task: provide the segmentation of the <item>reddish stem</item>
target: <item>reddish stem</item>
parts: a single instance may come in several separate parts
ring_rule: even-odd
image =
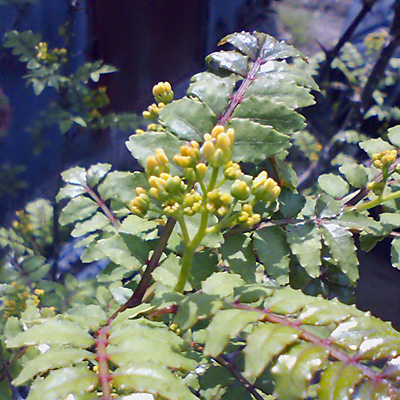
[[[98,205],[114,227],[117,231],[119,229],[121,225],[120,223],[114,214],[108,207],[105,203],[95,192],[91,187],[87,186],[85,188],[86,191]]]
[[[262,312],[265,316],[262,321],[266,321],[277,324],[290,327],[297,330],[300,334],[299,337],[306,341],[320,346],[326,349],[329,353],[331,357],[345,364],[352,364],[360,370],[364,376],[368,378],[373,382],[381,381],[388,385],[391,390],[398,391],[398,389],[389,381],[383,378],[381,374],[376,372],[367,366],[360,363],[356,357],[352,357],[336,348],[330,344],[329,339],[323,339],[307,331],[301,327],[301,321],[297,320],[293,320],[283,316],[273,313],[267,309],[262,310],[237,303],[233,304],[233,306],[238,309]]]
[[[95,343],[97,348],[96,351],[96,359],[98,362],[98,377],[102,390],[102,395],[101,400],[111,400],[111,386],[110,382],[111,378],[111,375],[109,371],[109,357],[107,353],[107,349],[109,332],[110,327],[111,326],[107,325],[100,328],[97,332],[97,339]]]

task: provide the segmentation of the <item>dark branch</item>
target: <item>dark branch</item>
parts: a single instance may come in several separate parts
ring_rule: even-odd
[[[331,68],[331,64],[333,60],[337,57],[340,51],[344,44],[350,40],[355,31],[368,13],[370,12],[377,0],[373,0],[364,2],[363,7],[347,29],[346,30],[341,37],[334,48],[331,50],[326,52],[326,58],[321,68],[321,71],[317,79],[321,84]]]

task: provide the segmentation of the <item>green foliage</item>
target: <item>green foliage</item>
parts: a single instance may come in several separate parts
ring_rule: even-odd
[[[52,258],[54,239],[53,207],[43,200],[28,205],[11,228],[1,230],[0,244],[4,249],[0,294],[2,302],[1,370],[2,389],[10,399],[12,387],[29,386],[28,400],[111,399],[131,399],[130,395],[144,393],[171,400],[196,399],[399,399],[399,334],[391,325],[354,308],[353,290],[359,275],[354,234],[360,234],[361,247],[369,249],[385,237],[394,237],[392,253],[393,266],[399,268],[399,243],[395,230],[400,226],[397,157],[399,127],[389,130],[388,141],[381,139],[360,142],[360,148],[372,159],[365,165],[343,163],[336,174],[320,175],[315,191],[297,192],[295,173],[286,160],[294,133],[304,128],[304,118],[295,109],[313,104],[311,89],[318,90],[310,75],[303,69],[306,59],[294,48],[261,33],[241,33],[226,36],[221,42],[235,48],[208,56],[209,71],[194,76],[184,99],[173,100],[174,93],[169,83],[160,83],[152,90],[156,101],[143,116],[153,121],[146,130],[131,136],[127,146],[145,172],[112,171],[109,164],[97,164],[89,168],[75,167],[62,173],[64,185],[59,193],[61,233],[75,238],[84,264],[106,259],[105,267],[92,278],[84,279],[62,271]],[[346,132],[343,140],[358,142],[358,135]],[[375,219],[368,214],[369,209],[380,210]]]

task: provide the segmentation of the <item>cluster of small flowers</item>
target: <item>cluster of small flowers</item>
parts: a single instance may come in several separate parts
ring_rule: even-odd
[[[397,158],[397,150],[386,150],[379,153],[373,154],[372,157],[372,161],[374,166],[378,169],[382,169],[389,166],[394,163],[394,162]]]
[[[3,304],[4,309],[3,314],[3,318],[4,320],[12,316],[18,316],[21,312],[25,310],[27,301],[31,300],[36,307],[40,302],[39,297],[43,295],[44,291],[40,289],[35,289],[33,293],[30,293],[25,286],[13,281],[11,284],[12,289],[8,294],[6,299],[4,299]]]
[[[191,216],[202,211],[202,204],[211,213],[221,218],[225,216],[232,205],[240,201],[241,209],[237,209],[235,223],[251,226],[261,221],[261,215],[253,213],[253,205],[258,201],[269,203],[274,201],[279,195],[281,190],[277,183],[263,171],[255,178],[245,177],[239,165],[231,161],[234,139],[234,131],[231,127],[226,132],[223,126],[217,125],[210,133],[204,136],[205,141],[202,146],[196,141],[189,142],[180,148],[180,152],[173,157],[173,161],[184,170],[184,178],[170,175],[169,160],[163,149],[157,149],[154,156],[147,157],[146,170],[150,187],[148,191],[141,187],[136,188],[137,197],[132,200],[130,208],[134,214],[143,217],[149,210],[151,199],[161,206],[166,215],[177,217],[182,213]],[[204,199],[198,185],[194,184],[196,180],[201,180],[206,176],[209,166],[215,169],[223,168],[224,179],[233,181],[229,194],[218,187],[209,191]],[[252,201],[246,202],[252,193]]]
[[[172,102],[174,97],[174,93],[169,82],[160,82],[153,87],[153,96],[157,102],[150,105],[147,110],[142,113],[143,117],[147,120],[152,121],[156,121],[159,115],[160,110],[164,108],[166,104]],[[147,131],[152,131],[156,132],[164,129],[156,123],[152,123],[147,126]],[[144,135],[145,131],[141,129],[137,129],[135,133]]]
[[[65,48],[58,49],[60,48],[56,48],[52,51],[49,51],[47,42],[40,42],[39,44],[35,46],[35,48],[37,52],[36,56],[39,61],[42,61],[50,63],[50,64],[58,62],[67,62],[67,57],[66,59],[67,51]]]

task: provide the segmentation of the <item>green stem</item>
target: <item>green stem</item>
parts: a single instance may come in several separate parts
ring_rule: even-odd
[[[207,200],[207,196],[206,196],[208,192],[212,191],[215,187],[218,175],[219,168],[213,168],[213,170],[211,178],[207,189],[207,193],[205,193],[205,198],[202,199],[206,201]]]
[[[201,220],[199,229],[194,237],[191,242],[185,240],[186,246],[184,253],[181,260],[181,268],[178,280],[174,290],[178,292],[183,292],[184,288],[189,277],[193,258],[195,252],[203,239],[207,233],[207,228],[209,213],[206,208],[207,198],[207,194],[214,189],[217,181],[219,168],[213,168],[213,170],[211,178],[207,188],[202,186],[203,194],[202,203]],[[197,176],[199,175],[198,171],[195,171]],[[200,185],[203,181],[199,179]]]
[[[194,169],[196,178],[198,183],[199,183],[201,188],[203,192],[203,194],[207,192],[207,189],[205,185],[204,184],[203,179],[199,171],[198,171],[197,168]]]
[[[209,212],[204,208],[201,214],[201,221],[200,226],[198,231],[191,242],[186,246],[182,259],[181,263],[182,263],[178,281],[174,289],[175,291],[179,292],[183,292],[184,288],[189,277],[193,258],[196,250],[205,236],[206,235]]]
[[[219,231],[228,226],[231,222],[235,221],[236,217],[236,215],[235,215],[231,217],[231,215],[234,210],[234,208],[238,202],[238,199],[235,199],[233,203],[232,203],[225,216],[215,225],[214,226],[207,229],[207,234],[213,233]]]
[[[183,216],[180,216],[177,220],[181,228],[182,233],[185,244],[185,246],[188,246],[190,242],[190,239],[186,224]]]
[[[380,196],[373,200],[365,203],[359,204],[359,205],[352,208],[352,210],[361,211],[370,209],[380,205],[387,201],[392,200],[399,198],[400,198],[400,190],[385,196]]]

